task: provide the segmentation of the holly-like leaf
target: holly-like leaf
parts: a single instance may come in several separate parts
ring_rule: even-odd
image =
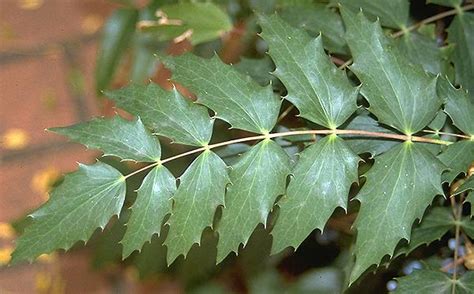
[[[315,39],[302,30],[292,27],[275,15],[270,17],[260,16],[259,21],[262,28],[262,37],[268,44],[270,48],[269,53],[276,65],[275,75],[279,78],[288,90],[288,94],[285,98],[294,104],[299,110],[301,116],[320,125],[330,128],[335,128],[345,122],[356,109],[357,88],[353,87],[343,71],[338,70],[325,53],[320,36]]]
[[[231,184],[227,187],[226,204],[222,212],[222,217],[217,229],[219,236],[217,259],[218,263],[224,259],[230,252],[237,252],[240,244],[245,246],[253,231],[260,222],[266,225],[266,219],[277,197],[285,193],[286,183],[286,179],[290,172],[290,160],[288,156],[285,152],[278,144],[271,140],[264,140],[243,155],[239,161],[233,165],[230,174]]]
[[[371,20],[375,21],[376,19],[380,20],[382,25],[392,28],[402,29],[408,25],[409,15],[409,0],[394,0],[384,1],[362,0],[331,0],[331,4],[336,5],[341,5],[345,8],[351,10],[354,14],[362,10]]]
[[[394,257],[405,254],[408,254],[423,244],[429,244],[434,241],[439,239],[451,229],[455,227],[455,221],[453,217],[451,209],[448,207],[434,207],[433,209],[429,210],[419,224],[415,224],[412,230],[409,243],[397,249],[394,255]]]
[[[421,65],[425,71],[435,74],[442,73],[445,69],[445,65],[447,62],[446,50],[437,46],[436,40],[416,32],[415,32],[405,34],[395,42],[404,56],[407,56],[411,63]]]
[[[78,171],[66,175],[64,180],[58,187],[53,190],[47,203],[30,215],[33,219],[33,223],[26,228],[22,236],[17,239],[17,246],[12,255],[12,265],[22,261],[32,261],[40,255],[58,249],[68,250],[78,241],[87,241],[95,230],[99,227],[103,229],[113,215],[118,215],[122,207],[125,196],[125,179],[117,170],[106,164],[100,162],[89,166],[80,164]]]
[[[133,121],[128,121],[118,116],[116,116],[111,119],[101,118],[97,118],[85,123],[81,123],[67,127],[60,127],[48,129],[51,131],[67,136],[72,140],[80,143],[90,148],[103,150],[105,156],[109,155],[118,157],[124,160],[131,160],[143,162],[150,162],[159,160],[161,155],[161,150],[157,138],[153,137],[143,124],[139,118]]]
[[[389,150],[394,146],[401,143],[399,141],[382,138],[370,138],[362,136],[352,135],[344,135],[343,137],[348,145],[355,153],[359,154],[368,152],[373,156],[377,155]],[[380,124],[371,117],[367,111],[358,111],[358,115],[351,119],[348,124],[343,128],[347,129],[372,131],[373,132],[390,133],[394,134],[396,133]]]
[[[351,282],[355,281],[367,268],[374,264],[378,264],[385,255],[392,255],[396,246],[401,239],[410,240],[410,232],[414,221],[421,218],[426,208],[432,201],[435,196],[443,193],[441,185],[441,174],[445,167],[441,162],[422,146],[416,143],[406,142],[394,147],[385,153],[375,158],[374,165],[365,176],[367,180],[357,197],[361,204],[355,227],[357,231],[357,238],[354,251],[356,258],[355,264],[350,277]]]
[[[186,255],[194,243],[200,243],[201,233],[207,227],[212,226],[214,216],[216,209],[219,205],[224,205],[224,198],[226,185],[230,182],[225,163],[212,151],[205,151],[196,159],[193,162],[179,179],[180,183],[178,188],[175,194],[172,198],[174,202],[173,211],[167,223],[170,227],[167,238],[164,243],[168,249],[167,261],[169,265],[181,254]]]
[[[171,91],[166,91],[155,84],[151,83],[148,85],[132,85],[118,90],[106,92],[107,96],[114,100],[119,107],[141,118],[145,125],[149,127],[157,134],[170,138],[176,143],[195,146],[200,146],[205,145],[211,140],[213,122],[210,118],[206,108],[195,104],[185,98],[175,89]]]
[[[444,173],[442,177],[443,182],[451,183],[458,175],[462,173],[466,174],[470,164],[474,161],[474,141],[462,140],[464,141],[459,141],[448,146],[441,154],[437,156],[448,168],[449,166],[449,171]]]
[[[155,32],[155,35],[158,40],[170,40],[188,34],[188,38],[193,46],[195,45],[213,40],[221,36],[232,28],[232,23],[228,15],[217,6],[210,2],[205,3],[193,2],[182,2],[180,3],[161,6],[158,14],[161,18],[159,22],[147,22],[140,28],[146,32]]]
[[[445,107],[444,111],[448,114],[456,127],[457,127],[466,134],[474,136],[474,121],[473,117],[474,111],[474,100],[469,97],[468,93],[462,89],[457,89],[453,87],[449,81],[445,78],[440,78],[437,86],[438,94],[441,98],[445,100]]]
[[[123,246],[123,258],[127,257],[135,250],[141,251],[142,246],[146,241],[150,242],[153,235],[156,234],[160,235],[161,225],[166,215],[171,212],[171,198],[176,190],[176,181],[173,175],[165,167],[160,165],[152,169],[149,174],[145,177],[141,186],[137,192],[137,198],[131,209],[132,211],[130,219],[127,224],[127,230],[121,242]]]
[[[174,58],[170,58],[162,57],[162,62],[173,71],[173,79],[181,83],[195,93],[198,97],[198,102],[208,107],[214,111],[216,117],[228,122],[232,127],[256,133],[267,133],[271,131],[275,125],[281,104],[280,98],[274,95],[271,86],[262,87],[250,77],[242,74],[231,66],[225,64],[216,56],[210,59],[206,59],[198,57],[192,54],[187,54]]]
[[[398,283],[396,291],[394,293],[400,294],[407,293],[412,293],[429,294],[435,293],[444,294],[449,294],[453,293],[462,294],[467,294],[472,293],[472,289],[474,289],[474,272],[467,272],[458,280],[454,280],[447,274],[441,271],[427,270],[417,270],[405,277],[397,278]],[[452,291],[454,286],[454,292]]]
[[[303,151],[299,160],[292,173],[292,177],[285,196],[277,203],[280,208],[277,221],[272,231],[273,239],[272,252],[277,253],[289,246],[296,249],[307,236],[316,228],[322,232],[328,219],[337,207],[347,208],[348,191],[352,183],[357,182],[357,170],[359,158],[347,145],[344,140],[334,135],[323,138]]]
[[[420,65],[412,65],[383,33],[378,22],[372,23],[366,19],[362,13],[354,14],[347,9],[341,8],[343,19],[346,25],[346,39],[353,55],[354,63],[350,68],[362,82],[361,92],[369,102],[370,106],[369,111],[376,115],[380,122],[391,126],[408,135],[418,132],[426,126],[433,119],[440,108],[442,102],[436,94],[436,77],[426,74]]]
[[[348,54],[348,49],[344,37],[344,27],[340,15],[330,9],[325,5],[317,3],[311,3],[311,5],[289,5],[283,8],[279,14],[283,19],[293,26],[302,28],[310,32],[313,36],[322,35],[323,45],[329,52],[344,54]]]
[[[239,63],[234,64],[234,68],[243,73],[247,75],[252,77],[256,82],[262,86],[266,86],[270,83],[274,84],[279,81],[271,74],[275,67],[272,60],[267,56],[262,57],[264,58],[254,59],[242,57]]]
[[[456,83],[461,85],[466,89],[467,89],[472,98],[474,94],[474,82],[473,84],[474,76],[474,13],[464,12],[456,16],[448,28],[448,41],[455,44],[453,55],[453,59],[456,75]]]

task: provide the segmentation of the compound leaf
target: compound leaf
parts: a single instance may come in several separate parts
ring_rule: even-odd
[[[408,254],[423,244],[429,244],[434,241],[438,240],[452,228],[455,226],[455,221],[453,217],[451,209],[447,207],[435,207],[427,212],[425,216],[419,224],[415,224],[412,230],[409,243],[397,249],[394,255],[394,257],[405,254]]]
[[[131,209],[132,211],[130,219],[127,224],[127,230],[121,242],[123,246],[123,258],[128,257],[133,251],[137,250],[141,251],[142,246],[146,241],[150,242],[153,235],[156,234],[160,235],[160,231],[162,223],[166,215],[171,212],[171,198],[176,190],[176,181],[174,177],[164,166],[160,165],[152,169],[146,177],[137,192],[137,198]]]
[[[347,208],[347,202],[350,185],[358,179],[357,170],[359,158],[347,145],[342,138],[331,135],[324,138],[303,151],[299,160],[292,173],[292,177],[285,196],[277,203],[280,208],[277,221],[272,231],[273,239],[272,252],[277,253],[289,246],[297,248],[304,239],[316,228],[322,231],[328,219],[337,207]]]
[[[170,138],[176,143],[195,146],[200,146],[205,145],[210,141],[212,133],[213,122],[210,118],[206,108],[195,104],[189,100],[185,98],[175,89],[171,91],[166,91],[154,83],[147,85],[137,85],[133,84],[124,88],[106,93],[119,107],[141,118],[145,125],[149,127],[157,134]]]
[[[401,278],[397,278],[398,284],[396,291],[394,293],[400,294],[407,293],[412,293],[414,292],[422,294],[429,294],[433,293],[446,294],[454,293],[461,294],[465,294],[472,293],[472,289],[474,289],[474,272],[467,272],[458,280],[454,280],[447,274],[441,271],[427,270],[416,270],[411,274]],[[455,287],[455,291],[451,292],[453,287]]]
[[[421,218],[426,208],[432,201],[435,196],[443,193],[441,185],[441,174],[445,167],[441,162],[422,146],[416,143],[406,142],[394,147],[385,153],[375,158],[375,162],[373,166],[365,176],[367,180],[357,197],[361,204],[358,216],[354,226],[357,230],[357,237],[354,251],[356,258],[355,264],[351,274],[351,283],[357,279],[368,267],[374,264],[378,264],[385,255],[392,255],[396,246],[401,239],[410,240],[410,232],[414,221]]]
[[[473,84],[474,76],[474,13],[463,12],[463,13],[456,15],[448,29],[448,41],[455,44],[454,50],[452,58],[455,66],[456,79],[456,83],[461,85],[466,89],[467,89],[471,97],[474,97],[474,82]]]
[[[181,83],[195,93],[198,97],[198,102],[208,107],[214,111],[216,117],[228,122],[232,127],[256,133],[267,133],[271,131],[275,125],[281,104],[280,98],[273,94],[271,86],[262,87],[250,77],[241,73],[229,65],[224,64],[216,55],[210,59],[206,59],[198,57],[192,54],[187,54],[173,58],[162,57],[162,62],[173,71],[173,79]]]
[[[474,160],[474,141],[463,140],[454,143],[448,146],[442,153],[437,156],[445,165],[449,167],[449,171],[444,173],[442,177],[443,182],[451,183],[458,175],[462,173],[466,174],[470,165]]]
[[[200,243],[201,233],[207,227],[212,226],[213,219],[216,209],[219,205],[224,205],[224,198],[226,185],[230,182],[225,163],[216,154],[211,151],[205,151],[199,157],[194,160],[185,172],[180,178],[180,184],[175,194],[172,198],[174,203],[173,210],[167,224],[170,226],[167,238],[164,244],[168,247],[167,258],[168,264],[171,264],[180,254],[186,255],[194,243]]]
[[[143,124],[139,118],[133,121],[128,121],[118,116],[116,116],[111,119],[101,118],[97,118],[85,123],[81,123],[67,127],[50,128],[50,131],[67,136],[72,140],[80,143],[90,148],[99,149],[103,151],[105,156],[109,155],[116,156],[124,160],[131,160],[143,162],[152,162],[160,159],[161,151],[157,138],[153,137]]]
[[[286,180],[290,172],[290,160],[288,156],[285,152],[278,144],[271,140],[264,140],[250,150],[243,154],[242,158],[233,166],[230,173],[230,177],[232,184],[227,187],[226,204],[223,209],[222,216],[217,229],[219,236],[217,262],[221,261],[232,251],[237,253],[239,246],[241,243],[245,246],[249,238],[256,227],[260,223],[266,224],[268,214],[272,208],[277,196],[285,194]]]
[[[413,65],[409,62],[383,33],[378,22],[372,23],[366,19],[362,13],[355,15],[347,9],[341,8],[343,19],[346,25],[346,39],[353,55],[354,63],[350,69],[355,73],[362,83],[361,93],[366,97],[370,105],[369,111],[376,115],[380,122],[391,126],[408,135],[418,132],[431,122],[442,104],[436,93],[436,77],[428,75],[420,65]]]
[[[103,229],[113,215],[118,215],[122,207],[125,196],[125,180],[120,172],[108,165],[99,162],[90,166],[80,164],[78,171],[68,174],[60,185],[51,192],[50,200],[29,216],[33,217],[33,223],[26,228],[22,236],[17,239],[17,246],[12,255],[12,265],[25,260],[30,262],[43,253],[49,253],[57,249],[67,250],[78,241],[87,241],[98,226]]]
[[[320,36],[315,39],[311,37],[303,30],[292,27],[275,15],[270,17],[260,16],[259,21],[262,28],[262,37],[268,44],[270,48],[269,53],[276,65],[275,75],[279,78],[288,90],[288,94],[285,98],[294,104],[299,110],[301,116],[320,125],[330,128],[335,128],[345,122],[356,109],[357,88],[353,87],[343,71],[338,70],[325,53]]]
[[[474,111],[474,100],[469,97],[468,93],[462,89],[457,89],[453,87],[449,81],[445,78],[440,78],[437,85],[438,93],[441,98],[445,100],[445,107],[444,111],[448,114],[456,127],[457,127],[466,134],[474,136],[474,121],[473,117]]]
[[[377,1],[369,0],[331,0],[331,4],[340,5],[354,13],[358,13],[361,9],[372,21],[379,19],[382,25],[387,27],[400,29],[407,26],[409,18],[409,0],[403,0]]]

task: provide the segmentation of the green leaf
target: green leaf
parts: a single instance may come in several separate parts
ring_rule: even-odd
[[[445,108],[445,112],[449,115],[453,122],[456,127],[457,127],[466,134],[474,136],[474,121],[473,117],[474,109],[474,99],[471,99],[466,92],[462,89],[457,89],[453,87],[449,81],[445,78],[440,78],[437,87],[439,96],[446,101]]]
[[[464,217],[461,222],[461,227],[464,232],[468,237],[473,238],[474,238],[474,219],[473,219],[469,217]]]
[[[138,16],[138,11],[133,9],[116,9],[107,21],[104,27],[103,36],[97,58],[95,75],[96,89],[97,93],[101,95],[101,91],[107,88],[113,77],[121,57],[131,42],[135,30],[135,26]]]
[[[25,229],[24,234],[17,239],[17,246],[12,255],[12,265],[25,260],[30,262],[43,253],[49,253],[57,249],[67,250],[78,241],[87,241],[98,226],[103,229],[111,217],[120,213],[125,197],[125,179],[118,171],[106,164],[99,162],[89,166],[80,164],[78,171],[66,175],[63,183],[53,190],[47,203],[30,215],[33,219],[33,223]]]
[[[433,130],[438,131],[440,131],[444,126],[445,125],[447,116],[446,116],[445,112],[441,111],[440,110],[431,123],[427,126]],[[439,80],[441,80],[440,78]]]
[[[396,145],[400,144],[400,142],[395,140],[391,140],[384,138],[370,138],[363,136],[349,135],[342,136],[346,141],[349,146],[355,153],[359,154],[368,152],[373,156],[383,153],[391,148]],[[358,115],[351,119],[349,123],[344,127],[345,129],[360,130],[385,133],[390,133],[394,134],[396,133],[380,124],[374,119],[371,117],[367,111],[358,111]]]
[[[367,180],[357,197],[361,204],[358,216],[354,226],[357,230],[357,238],[354,251],[356,256],[356,261],[351,274],[351,283],[357,279],[367,268],[374,264],[378,264],[385,255],[392,255],[396,246],[401,239],[410,240],[410,232],[414,221],[421,218],[426,208],[437,194],[443,194],[440,178],[445,166],[425,148],[417,143],[405,142],[394,147],[385,153],[375,158],[375,162],[373,166],[365,176]]]
[[[192,54],[187,54],[174,58],[162,57],[162,62],[173,71],[173,79],[181,83],[195,93],[198,97],[198,103],[205,105],[214,111],[216,117],[228,122],[232,127],[256,133],[267,133],[271,131],[276,123],[277,118],[281,104],[280,98],[273,94],[271,86],[262,87],[250,77],[242,74],[231,66],[225,64],[216,56],[210,59],[206,59],[198,57]]]
[[[227,172],[225,163],[212,151],[205,151],[196,159],[192,163],[181,177],[179,186],[173,198],[174,204],[172,213],[167,223],[170,227],[167,238],[164,243],[168,248],[167,260],[169,265],[181,254],[186,255],[194,243],[200,243],[201,232],[207,227],[212,226],[214,215],[217,207],[224,204],[225,187],[230,181]]]
[[[346,38],[353,55],[354,63],[350,68],[362,82],[361,92],[367,99],[370,105],[369,111],[376,115],[380,122],[391,126],[408,135],[418,132],[432,121],[439,109],[442,102],[436,94],[436,78],[425,73],[421,66],[412,65],[408,61],[383,33],[378,22],[372,23],[366,19],[362,13],[356,15],[346,9],[341,9],[342,14],[347,30]]]
[[[448,28],[448,42],[455,44],[453,55],[453,60],[455,68],[456,78],[456,83],[461,85],[469,92],[472,98],[474,91],[474,83],[472,82],[474,79],[474,14],[472,13],[464,12],[456,16]]]
[[[145,127],[139,118],[133,121],[128,121],[117,115],[111,119],[101,118],[97,118],[87,122],[65,127],[50,128],[50,131],[67,136],[72,140],[93,149],[99,149],[103,151],[105,156],[116,156],[124,160],[131,160],[143,162],[151,162],[159,160],[161,155],[161,149],[158,141]]]
[[[222,212],[222,217],[217,228],[219,236],[217,262],[221,261],[232,251],[237,253],[241,243],[245,246],[249,238],[256,227],[260,223],[266,224],[267,217],[277,197],[285,193],[286,183],[286,179],[290,172],[290,160],[288,156],[285,152],[278,144],[271,140],[264,140],[243,155],[241,159],[232,167],[230,174],[231,185],[227,187],[226,204]]]
[[[449,166],[449,171],[444,173],[442,177],[443,182],[451,183],[458,175],[462,173],[466,174],[470,164],[474,161],[474,141],[462,140],[464,141],[459,141],[448,146],[441,154],[437,156],[448,168]]]
[[[317,4],[312,4],[308,6],[297,5],[284,7],[279,14],[283,19],[293,26],[304,29],[311,33],[314,37],[320,34],[322,34],[323,46],[330,52],[348,55],[348,49],[344,37],[344,27],[340,15],[326,7],[326,5],[315,3]]]
[[[382,25],[391,28],[401,29],[408,26],[409,14],[409,0],[403,0],[375,1],[373,0],[331,0],[331,4],[336,5],[342,5],[342,7],[355,13],[359,12],[361,10],[373,21],[379,19]]]
[[[132,211],[130,219],[127,224],[127,230],[121,242],[123,246],[123,258],[128,257],[132,252],[136,250],[140,251],[144,243],[151,240],[152,236],[156,234],[160,235],[161,225],[166,215],[171,212],[171,198],[176,190],[176,181],[174,177],[164,166],[160,165],[152,169],[149,174],[145,177],[141,186],[137,192],[137,198],[131,209]]]
[[[427,0],[427,3],[431,3],[443,6],[452,7],[460,7],[461,3],[462,5],[463,0]]]
[[[158,40],[170,40],[179,36],[188,31],[192,32],[189,38],[192,45],[195,45],[213,40],[221,36],[233,27],[228,15],[217,6],[210,2],[204,3],[194,2],[182,3],[161,6],[160,11],[169,19],[168,23],[163,23],[157,22],[148,26],[143,30],[157,33]]]
[[[171,91],[166,91],[155,84],[151,83],[148,85],[132,85],[118,90],[106,92],[107,96],[114,100],[118,106],[134,115],[139,116],[147,126],[151,128],[157,134],[170,138],[176,143],[195,146],[199,146],[206,145],[211,140],[213,122],[210,118],[206,108],[195,104],[185,98],[175,89]]]
[[[234,65],[234,68],[243,73],[252,77],[256,82],[262,86],[266,86],[270,83],[274,84],[279,81],[269,72],[274,71],[274,65],[272,60],[267,56],[262,57],[264,58],[254,59],[242,57],[240,61]]]
[[[451,277],[445,273],[439,271],[429,270],[417,270],[408,276],[397,278],[398,284],[396,291],[394,293],[400,294],[407,293],[411,293],[428,294],[436,293],[443,294],[452,294],[450,293],[465,294],[472,293],[472,289],[474,289],[474,272],[466,272],[458,281],[453,281]],[[455,282],[455,292],[452,292],[453,284]]]
[[[292,173],[292,177],[285,196],[277,203],[280,208],[277,221],[272,231],[273,238],[272,253],[277,253],[289,246],[296,249],[307,236],[316,228],[322,232],[327,221],[337,207],[341,207],[346,210],[349,190],[352,184],[358,180],[357,170],[359,158],[347,145],[342,138],[332,135],[324,138],[303,151],[299,160]]]
[[[448,207],[435,207],[428,211],[420,223],[414,225],[411,233],[410,242],[397,249],[393,257],[395,257],[408,254],[420,246],[425,244],[429,244],[434,241],[439,239],[451,229],[455,227],[455,221],[453,217],[451,209]]]
[[[445,51],[437,45],[436,40],[416,32],[412,32],[403,35],[402,37],[395,41],[401,53],[408,58],[411,63],[421,65],[425,71],[435,74],[442,73],[445,69],[445,65],[447,62],[447,57]]]
[[[343,71],[338,70],[325,53],[322,44],[321,37],[314,39],[301,29],[293,28],[275,15],[271,17],[260,16],[259,20],[262,27],[262,37],[268,44],[270,48],[269,53],[276,65],[275,75],[279,78],[288,90],[288,94],[285,98],[294,104],[299,110],[301,116],[323,126],[330,128],[335,128],[345,122],[356,109],[357,88],[353,87]]]

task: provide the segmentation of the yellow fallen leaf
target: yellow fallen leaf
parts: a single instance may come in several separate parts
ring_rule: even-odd
[[[51,167],[47,168],[39,171],[34,174],[31,182],[31,186],[34,191],[42,195],[47,199],[48,197],[48,193],[51,189],[55,182],[59,179],[61,175],[58,169]]]
[[[87,34],[93,34],[97,32],[100,28],[102,26],[103,20],[99,15],[91,14],[86,16],[83,20],[81,24],[82,31]]]
[[[18,4],[21,9],[30,10],[34,10],[38,9],[43,5],[44,1],[45,0],[19,0],[18,3]]]
[[[13,128],[6,131],[2,136],[0,144],[3,148],[15,150],[22,149],[27,146],[30,140],[28,135],[25,131],[21,129],[17,129]]]
[[[0,249],[0,266],[3,265],[5,265],[9,263],[13,249],[12,247],[5,247]]]
[[[13,239],[15,236],[15,231],[11,225],[12,224],[0,222],[0,239]]]
[[[46,272],[39,272],[36,274],[35,281],[35,286],[37,293],[48,293],[52,285],[52,277],[50,273]]]

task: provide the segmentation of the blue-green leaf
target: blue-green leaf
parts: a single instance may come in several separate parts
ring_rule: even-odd
[[[260,222],[265,225],[268,214],[272,208],[277,196],[285,194],[286,180],[290,172],[290,161],[288,156],[282,148],[276,143],[270,140],[264,140],[242,155],[242,157],[232,168],[230,173],[231,185],[228,186],[226,197],[226,204],[223,210],[221,219],[217,229],[219,236],[217,262],[221,261],[232,251],[237,253],[240,244],[246,244],[253,231]]]
[[[171,91],[166,91],[155,84],[151,83],[148,85],[132,85],[118,90],[106,92],[107,96],[114,100],[118,106],[134,115],[139,116],[145,124],[149,127],[157,134],[170,138],[176,143],[195,146],[199,146],[206,145],[211,140],[213,122],[210,118],[206,108],[195,104],[185,98],[175,89]]]
[[[301,29],[293,28],[275,15],[271,17],[260,16],[259,21],[262,28],[262,37],[269,45],[270,49],[269,53],[276,65],[275,75],[280,79],[288,90],[288,94],[285,98],[294,104],[299,110],[301,116],[323,126],[330,128],[335,128],[345,122],[356,109],[357,88],[353,87],[343,71],[338,70],[325,53],[322,44],[321,37],[314,39]]]
[[[68,250],[78,241],[87,241],[95,230],[99,227],[103,229],[112,216],[119,214],[125,198],[125,179],[117,170],[106,164],[99,162],[89,166],[80,164],[78,171],[66,175],[64,180],[58,187],[53,190],[47,203],[30,215],[33,219],[33,223],[26,228],[22,236],[17,239],[17,246],[12,255],[12,265],[22,261],[32,261],[40,255],[58,249]]]

